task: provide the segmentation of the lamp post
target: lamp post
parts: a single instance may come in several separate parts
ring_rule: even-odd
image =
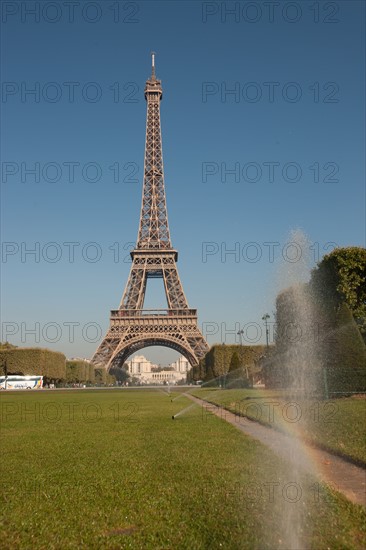
[[[262,321],[263,319],[265,323],[266,335],[266,350],[268,354],[269,344],[269,335],[268,324],[268,320],[270,317],[271,316],[267,313],[262,316]]]

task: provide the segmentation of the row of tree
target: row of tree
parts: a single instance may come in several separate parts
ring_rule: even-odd
[[[102,385],[106,385],[115,384],[116,380],[116,376],[110,372],[107,373],[106,369],[96,367],[87,361],[79,360],[70,360],[66,362],[66,371],[65,380],[60,381],[61,385],[64,381],[67,384],[75,384],[95,385],[93,384]]]
[[[212,346],[204,358],[197,367],[192,368],[189,374],[189,381],[195,381],[202,380],[205,384],[229,387],[250,387],[259,376],[260,369],[259,364],[259,358],[264,355],[265,346],[261,345],[249,346],[217,344]]]

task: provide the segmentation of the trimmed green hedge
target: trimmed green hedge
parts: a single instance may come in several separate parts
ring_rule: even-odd
[[[231,361],[235,352],[238,355],[241,367],[248,367],[249,374],[252,374],[254,367],[258,360],[265,352],[266,346],[262,345],[251,346],[229,345],[219,345],[214,345],[209,351],[199,365],[193,369],[191,375],[194,380],[199,380],[210,381],[228,373]]]
[[[71,383],[82,383],[80,382],[95,383],[95,377],[94,366],[90,363],[85,361],[79,360],[72,360],[66,362],[66,382]]]
[[[64,354],[41,348],[17,348],[13,349],[0,349],[0,371],[1,375],[5,375],[4,368],[4,362],[7,361],[7,366],[8,374],[33,375],[42,375],[51,380],[58,380],[65,379],[66,373],[66,359]]]
[[[89,383],[110,384],[115,382],[115,376],[108,374],[105,369],[96,368],[90,362],[79,360],[66,361],[64,354],[41,348],[15,348],[13,349],[0,349],[0,375],[5,375],[4,364],[6,360],[8,374],[31,375],[44,375],[47,384],[50,381],[54,381],[70,383]]]
[[[309,393],[320,393],[325,396],[353,393],[361,393],[366,391],[366,348],[360,331],[349,307],[345,302],[332,301],[330,297],[312,282],[288,288],[279,294],[276,301],[276,345],[270,356],[261,361],[267,387],[302,389]]]
[[[360,332],[349,308],[346,303],[342,303],[335,316],[334,329],[330,337],[324,342],[323,349],[323,367],[326,371],[328,390],[330,394],[335,393],[354,393],[366,391],[366,347]]]

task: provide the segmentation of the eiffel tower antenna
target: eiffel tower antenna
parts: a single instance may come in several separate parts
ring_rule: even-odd
[[[198,327],[197,320],[197,310],[189,308],[179,276],[176,264],[179,253],[172,247],[168,222],[165,191],[160,116],[160,102],[163,96],[161,81],[155,77],[155,53],[152,52],[152,73],[145,86],[145,97],[147,104],[146,135],[142,203],[136,248],[131,251],[132,264],[128,280],[118,310],[112,310],[110,316],[110,326],[106,335],[93,356],[92,363],[109,369],[113,366],[122,366],[129,356],[142,348],[154,345],[170,347],[184,355],[192,366],[198,365],[200,359],[204,357],[209,348]],[[148,278],[158,278],[163,279],[168,309],[148,310],[143,308]]]
[[[152,60],[152,78],[155,78],[155,57],[156,53],[155,52],[151,52]]]

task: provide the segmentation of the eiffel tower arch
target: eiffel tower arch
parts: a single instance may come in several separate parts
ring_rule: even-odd
[[[119,308],[111,311],[109,330],[93,356],[92,363],[96,366],[103,366],[109,370],[112,366],[122,366],[129,356],[142,348],[150,346],[163,346],[171,348],[185,356],[192,366],[196,366],[201,358],[206,354],[209,348],[198,327],[197,310],[189,308],[178,273],[177,266],[178,252],[172,247],[168,223],[165,192],[160,117],[160,102],[162,98],[162,82],[155,77],[155,57],[152,53],[152,73],[145,86],[145,97],[147,105],[146,135],[142,203],[137,244],[135,249],[131,251],[132,264],[129,276]],[[147,281],[150,277],[163,279],[168,308],[159,310],[143,310]]]

